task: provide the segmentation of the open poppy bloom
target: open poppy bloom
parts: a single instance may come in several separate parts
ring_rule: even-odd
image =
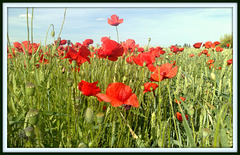
[[[189,57],[194,57],[194,54],[190,54]]]
[[[227,62],[227,65],[231,65],[233,63],[233,59],[229,59]]]
[[[179,48],[179,50],[181,53],[184,49],[185,48]]]
[[[210,59],[211,60],[208,60],[207,64],[209,65],[214,63],[214,60]]]
[[[158,86],[157,84],[148,82],[146,83],[144,83],[144,89],[143,93],[145,94],[146,92],[150,92],[155,90]]]
[[[221,43],[218,41],[216,41],[214,42],[215,46],[219,45]]]
[[[155,70],[155,66],[154,68],[153,64],[155,61],[155,56],[153,55],[149,52],[143,52],[145,53],[141,53],[136,57],[134,57],[132,58],[135,63],[140,66],[143,66],[144,63],[146,63],[146,67],[147,66],[149,70],[153,72]]]
[[[121,44],[117,43],[116,41],[104,38],[100,39],[103,41],[102,45],[98,52],[99,57],[103,58],[107,58],[112,61],[116,61],[118,58],[119,57],[123,55],[124,50]]]
[[[223,50],[224,49],[219,46],[216,47],[216,52],[222,52]]]
[[[133,92],[132,94],[132,89],[127,85],[123,84],[125,83],[118,82],[116,83],[112,83],[108,85],[106,92],[106,94],[100,94],[100,93],[95,96],[97,96],[99,101],[102,102],[100,101],[110,102],[113,107],[118,107],[122,105],[130,105],[135,107],[139,107],[139,102],[136,95]]]
[[[154,69],[154,73],[151,74],[151,76],[150,80],[153,81],[162,81],[164,79],[168,78],[172,78],[176,76],[178,68],[178,66],[175,66],[173,69],[173,64],[167,63],[160,66],[157,66],[155,70]]]
[[[101,92],[100,88],[96,86],[98,82],[99,81],[93,82],[95,83],[90,83],[83,80],[80,80],[82,81],[78,84],[78,88],[82,93],[83,95],[88,96],[97,96],[95,95]]]
[[[176,98],[175,101],[178,105],[179,103],[180,105],[181,101],[178,101]],[[183,101],[185,101],[186,98],[182,97],[179,98]]]
[[[39,63],[48,64],[49,62],[49,60],[44,58],[43,60],[44,55],[42,54],[39,60]],[[38,65],[40,64],[35,65],[37,66],[37,68],[41,67]]]
[[[205,48],[215,48],[215,44],[210,41],[207,41],[205,44]]]
[[[74,59],[76,61],[78,66],[79,66],[85,62],[88,61],[90,64],[90,58],[87,56],[90,56],[90,52],[87,48],[86,46],[81,46],[78,51],[78,52],[74,49],[71,47],[69,47],[69,51],[67,52],[65,57],[63,59],[69,58],[69,59],[70,65]]]
[[[140,47],[136,50],[139,52],[143,53],[144,52],[144,48],[142,47]]]
[[[122,23],[123,23],[123,19],[118,19],[120,18],[116,15],[112,15],[110,20],[108,17],[108,24],[112,25],[113,26],[117,26]]]
[[[202,44],[202,42],[198,42],[194,44],[193,47],[196,48],[200,48]]]
[[[182,119],[182,117],[181,113],[177,112],[176,111],[175,117],[177,117],[177,118],[180,122],[184,121]],[[187,121],[188,119],[188,115],[185,115],[186,119]]]
[[[135,56],[131,56],[127,58],[126,61],[128,63],[132,65],[134,64],[133,58],[137,57]]]
[[[87,40],[83,41],[83,45],[88,46],[89,44],[93,44],[93,40],[91,39],[85,39]]]
[[[229,45],[231,44],[226,44],[227,47],[231,46]]]

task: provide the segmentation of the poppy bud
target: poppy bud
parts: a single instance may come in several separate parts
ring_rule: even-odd
[[[96,44],[96,47],[99,47],[99,44]]]
[[[91,108],[87,108],[85,112],[85,119],[87,123],[92,123],[93,119],[94,115],[93,117],[93,110]]]
[[[103,120],[104,120],[104,116],[105,114],[103,112],[99,111],[96,115],[97,119],[97,123],[102,124]]]
[[[144,90],[146,88],[143,86],[141,86],[141,89]]]
[[[157,66],[160,66],[161,64],[161,62],[159,60],[157,63]]]
[[[69,78],[67,81],[67,84],[70,88],[73,84],[73,79]]]
[[[29,82],[26,86],[26,94],[29,96],[33,96],[35,92],[35,85],[34,84],[30,82],[30,84]]]
[[[211,73],[211,77],[215,82],[215,74],[213,73]]]
[[[38,110],[34,109],[30,109],[26,116],[26,118],[28,118],[30,124],[35,125],[37,124],[35,123],[37,123],[39,118],[39,114]]]
[[[83,142],[81,142],[78,146],[78,148],[87,148],[88,146]]]
[[[93,50],[93,46],[91,44],[89,47],[90,50]]]
[[[75,68],[77,63],[75,60],[73,60],[71,65],[72,65],[73,68]]]
[[[53,38],[55,36],[55,32],[56,31],[52,30],[51,35]]]
[[[31,137],[33,134],[33,128],[30,126],[28,126],[25,130],[25,132],[26,136]]]
[[[148,38],[148,42],[152,41],[151,40],[151,38]]]

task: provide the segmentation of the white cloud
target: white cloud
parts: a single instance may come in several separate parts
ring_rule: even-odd
[[[21,14],[17,17],[22,18],[26,18],[27,16],[27,14]],[[32,17],[31,14],[28,14],[28,17],[31,18]]]
[[[104,18],[98,18],[95,20],[102,21],[107,20]]]

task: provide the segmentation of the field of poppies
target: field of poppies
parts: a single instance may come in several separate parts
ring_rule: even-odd
[[[101,37],[102,45],[92,46],[94,40],[88,39],[82,42],[73,42],[55,36],[55,32],[51,30],[51,35],[55,41],[51,44],[34,43],[32,38],[19,42],[15,42],[11,45],[8,39],[7,90],[7,111],[8,115],[7,122],[7,147],[12,148],[145,148],[233,148],[233,103],[232,99],[233,85],[233,75],[232,62],[233,52],[231,43],[221,47],[221,41],[203,41],[187,47],[172,46],[168,47],[152,47],[150,37],[146,46],[141,47],[133,39],[119,40],[117,26],[124,22],[116,15],[112,15],[108,20],[108,26],[112,26],[116,29],[118,41],[112,40],[108,37]]]

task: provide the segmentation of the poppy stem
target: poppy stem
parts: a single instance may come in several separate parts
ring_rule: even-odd
[[[117,38],[119,44],[119,36],[117,26],[115,26],[116,28]]]

